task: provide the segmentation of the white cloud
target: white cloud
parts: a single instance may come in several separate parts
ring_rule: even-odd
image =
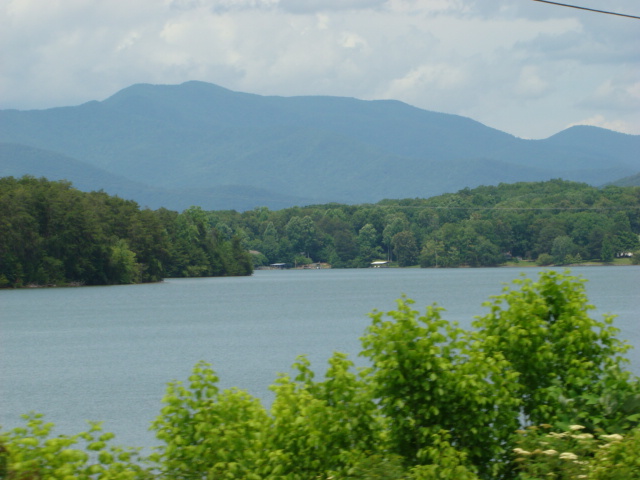
[[[381,7],[386,3],[386,0],[276,0],[277,4],[282,10],[295,13],[309,13],[333,11],[356,10],[364,10]]]
[[[640,75],[634,75],[629,74],[619,77],[607,79],[600,84],[589,98],[585,100],[584,105],[588,107],[628,110],[640,112]]]
[[[355,33],[349,32],[344,32],[342,35],[342,43],[343,47],[352,49],[356,48],[363,49],[367,49],[368,45],[365,39],[359,35]]]
[[[516,92],[522,96],[532,98],[539,98],[549,90],[549,83],[540,77],[538,67],[532,66],[524,66],[521,70],[517,85],[516,86]]]
[[[608,120],[602,115],[598,114],[591,117],[583,119],[573,123],[568,124],[565,128],[578,125],[584,125],[595,126],[630,134],[638,134],[637,128],[635,128],[627,122],[622,120]]]
[[[473,2],[465,2],[461,0],[389,0],[386,4],[386,6],[389,10],[397,13],[408,14],[440,13],[445,12],[466,12],[470,10],[468,4]]]
[[[390,98],[404,100],[405,102],[414,104],[427,92],[431,91],[438,95],[442,95],[446,90],[455,91],[467,81],[467,75],[463,68],[454,67],[450,65],[442,63],[426,64],[410,70],[400,78],[392,80],[384,96]]]

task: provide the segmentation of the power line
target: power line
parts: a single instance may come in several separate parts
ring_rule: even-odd
[[[640,206],[604,207],[555,207],[551,206],[543,207],[526,207],[476,206],[436,206],[414,205],[380,205],[374,204],[375,207],[379,207],[391,209],[410,209],[433,210],[456,210],[477,211],[481,210],[500,211],[588,211],[614,211],[639,210]]]
[[[532,0],[535,1],[555,5],[584,10],[593,12],[605,14],[625,17],[629,18],[640,19],[640,16],[636,16],[632,15],[619,13],[608,11],[593,9],[585,7],[554,2],[546,0]]]

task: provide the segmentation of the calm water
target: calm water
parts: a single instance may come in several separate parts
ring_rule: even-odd
[[[86,420],[104,421],[104,428],[117,434],[117,443],[145,447],[156,443],[147,427],[160,410],[166,381],[187,378],[193,365],[201,359],[212,363],[224,387],[237,386],[270,403],[272,397],[268,388],[279,372],[287,372],[298,354],[307,354],[318,373],[324,372],[326,359],[335,351],[349,352],[355,361],[360,348],[359,339],[367,325],[370,310],[391,310],[402,293],[415,300],[419,311],[435,301],[446,309],[444,317],[468,326],[474,317],[487,311],[480,304],[521,273],[516,269],[366,269],[358,270],[260,271],[247,278],[173,279],[150,285],[0,291],[0,394],[0,423],[5,429],[19,425],[19,414],[37,410],[57,425],[57,433],[74,434],[84,429]],[[590,302],[597,307],[597,314],[614,313],[623,338],[639,348],[630,354],[633,372],[640,374],[640,274],[640,267],[582,267],[573,272],[588,279],[587,289]],[[536,277],[536,269],[526,269],[527,276]]]

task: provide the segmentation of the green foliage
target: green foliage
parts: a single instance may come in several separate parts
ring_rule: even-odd
[[[197,208],[191,208],[180,214],[161,209],[157,211],[141,210],[136,203],[107,195],[103,192],[84,193],[72,188],[68,182],[53,182],[26,176],[20,179],[10,177],[0,179],[0,287],[18,287],[26,285],[105,284],[125,284],[158,281],[167,276],[246,275],[253,273],[250,256],[236,239],[216,238],[216,232],[209,220],[210,214]]]
[[[376,454],[364,458],[357,462],[349,471],[345,479],[350,480],[403,480],[409,478],[406,467],[404,465],[403,458],[397,455],[386,455]]]
[[[544,265],[580,263],[584,260],[600,260],[607,251],[607,241],[614,254],[637,250],[640,227],[640,187],[610,187],[599,189],[578,183],[554,180],[546,182],[531,182],[480,187],[424,199],[385,200],[373,205],[317,205],[272,211],[264,208],[243,212],[228,211],[209,214],[236,234],[241,231],[247,247],[260,252],[268,259],[267,263],[293,263],[296,255],[330,263],[335,267],[368,267],[373,260],[392,259],[403,265],[419,264],[423,267],[498,266],[510,259],[542,260]]]
[[[490,314],[478,318],[474,324],[476,335],[485,353],[490,356],[503,355],[519,375],[510,385],[513,395],[522,398],[522,412],[526,420],[534,424],[564,422],[564,424],[588,421],[603,428],[620,427],[620,422],[637,423],[636,411],[627,412],[621,407],[640,393],[637,381],[631,381],[627,372],[623,368],[624,354],[630,347],[616,338],[618,330],[612,326],[613,316],[605,316],[602,322],[591,318],[588,313],[594,306],[587,304],[583,281],[551,271],[541,272],[538,283],[524,277],[513,282],[519,287],[516,291],[505,286],[504,293],[485,305],[491,308]],[[615,405],[602,408],[609,400]]]
[[[383,254],[382,249],[379,245],[380,237],[374,225],[368,223],[359,230],[357,239],[358,249],[358,256],[357,258],[360,266],[367,266],[372,261],[381,258]]]
[[[307,360],[301,356],[294,366],[298,373],[294,381],[283,375],[272,388],[277,395],[271,410],[273,422],[270,432],[274,450],[283,452],[287,459],[282,471],[288,472],[292,478],[314,478],[320,475],[342,475],[369,451],[374,450],[379,442],[380,428],[375,405],[368,393],[367,385],[362,381],[361,376],[350,371],[353,365],[344,354],[336,353],[329,361],[329,367],[322,382],[313,382],[314,375]]]
[[[337,354],[329,361],[330,365],[323,382],[315,382],[307,360],[302,356],[293,367],[298,371],[295,381],[283,375],[273,387],[276,397],[269,415],[257,400],[238,390],[218,391],[216,375],[207,364],[201,363],[195,367],[188,388],[177,381],[169,385],[161,415],[154,423],[153,428],[164,445],[154,457],[165,473],[173,478],[190,478],[194,476],[220,478],[272,478],[303,479],[340,472],[344,473],[376,446],[379,436],[379,422],[376,417],[376,408],[360,375],[349,372],[353,364],[342,354]]]
[[[573,263],[573,258],[577,255],[579,255],[577,247],[568,235],[564,235],[554,238],[552,245],[551,254],[555,264],[561,265]]]
[[[550,254],[546,253],[543,253],[538,256],[536,263],[539,266],[548,266],[553,264],[553,258]]]
[[[113,273],[115,277],[119,279],[121,283],[130,284],[139,282],[141,275],[141,265],[136,262],[136,254],[130,250],[127,242],[123,239],[119,239],[116,244],[111,247],[111,251],[108,262],[109,268]]]
[[[613,262],[614,258],[614,251],[611,242],[608,237],[602,241],[601,256],[601,260],[604,262],[609,263]]]
[[[23,415],[26,425],[5,433],[0,433],[0,478],[15,479],[26,479],[39,478],[55,480],[80,479],[121,480],[135,480],[152,478],[150,470],[143,466],[138,450],[109,445],[114,436],[110,433],[102,433],[100,424],[91,422],[89,431],[71,436],[52,436],[53,424],[44,422],[40,414]]]
[[[442,262],[443,260],[444,248],[443,243],[435,240],[427,240],[423,246],[419,256],[419,265],[423,268],[443,266]],[[437,262],[439,258],[441,262]]]
[[[397,254],[396,250],[398,242],[397,238],[394,242],[395,237],[402,232],[406,232],[405,235],[408,233],[409,223],[406,217],[407,216],[402,213],[389,214],[386,220],[386,225],[382,232],[382,239],[383,243],[387,248],[387,252],[391,252],[392,248],[397,259]],[[404,243],[408,240],[400,240],[400,244]],[[391,254],[389,256],[388,260],[392,260]],[[409,263],[403,262],[406,266]]]
[[[297,216],[293,216],[286,225],[285,230],[294,252],[301,253],[305,256],[310,256],[312,250],[315,250],[317,241],[315,224],[312,219],[308,216],[301,217]]]
[[[173,382],[168,386],[161,414],[153,424],[158,439],[164,442],[163,447],[154,455],[153,460],[160,465],[164,475],[177,479],[198,477],[204,478],[213,473],[219,474],[221,478],[242,478],[259,468],[262,460],[258,454],[263,448],[262,435],[268,422],[268,416],[258,401],[242,391],[234,390],[220,392],[217,386],[218,378],[208,365],[201,362],[193,370],[188,388],[180,382]]]
[[[442,309],[431,305],[423,315],[412,308],[412,300],[400,298],[397,309],[386,313],[374,311],[361,343],[370,366],[357,370],[345,354],[336,353],[329,359],[327,372],[318,380],[307,358],[299,357],[293,365],[293,375],[280,375],[272,387],[275,398],[269,410],[247,393],[236,389],[220,391],[216,374],[204,361],[195,366],[186,386],[177,380],[168,385],[163,408],[151,427],[162,444],[149,458],[141,458],[135,451],[110,446],[111,434],[101,434],[99,424],[92,424],[90,431],[69,437],[51,435],[52,424],[44,424],[40,416],[26,416],[27,427],[0,434],[0,478],[144,479],[148,478],[290,480],[326,479],[451,480],[530,480],[544,478],[640,479],[640,385],[623,367],[627,346],[616,338],[610,315],[599,321],[590,318],[582,280],[547,270],[535,281],[521,277],[486,304],[491,312],[477,319],[471,332],[441,317]]]
[[[251,256],[252,264],[254,268],[263,266],[267,266],[269,262],[267,257],[263,254],[259,252],[254,252],[256,253],[251,252]]]
[[[393,247],[393,251],[400,266],[410,266],[416,264],[418,255],[418,249],[415,235],[409,231],[403,231],[394,235],[391,240],[391,244]]]
[[[466,454],[453,447],[450,442],[450,436],[447,432],[443,431],[432,435],[431,445],[422,452],[422,456],[426,459],[423,464],[412,468],[410,478],[417,480],[478,480],[478,476],[475,468],[470,464]]]
[[[430,306],[422,317],[410,307],[412,300],[404,299],[399,301],[397,310],[386,313],[393,320],[385,320],[381,312],[372,313],[372,323],[362,341],[364,348],[362,354],[371,360],[372,394],[380,406],[380,411],[388,423],[389,448],[415,465],[421,465],[425,459],[425,453],[443,429],[452,437],[452,443],[486,474],[497,473],[500,458],[505,457],[504,444],[517,425],[517,414],[520,403],[518,398],[511,395],[509,384],[515,382],[517,374],[511,370],[501,354],[487,356],[466,332],[440,317],[440,309]]]
[[[389,449],[415,465],[425,463],[424,452],[438,431],[445,430],[456,447],[484,479],[508,475],[510,469],[505,448],[509,437],[520,421],[539,423],[545,421],[559,425],[580,422],[591,427],[622,433],[637,425],[640,418],[640,387],[637,380],[624,370],[624,354],[629,347],[617,339],[611,316],[605,316],[603,321],[593,320],[588,313],[593,307],[586,303],[583,280],[552,272],[542,272],[538,281],[519,279],[514,282],[517,289],[506,287],[504,293],[486,304],[492,311],[474,322],[475,332],[465,332],[441,318],[439,309],[431,306],[423,316],[410,308],[411,300],[400,300],[396,311],[387,312],[388,320],[379,312],[372,314],[372,323],[363,339],[364,353],[372,362],[370,377],[372,392],[388,425]]]
[[[541,478],[573,479],[586,478],[598,480],[629,480],[640,479],[640,429],[636,428],[625,435],[598,432],[594,434],[585,431],[583,425],[571,425],[565,432],[550,431],[551,425],[546,424],[539,427],[534,426],[519,432],[516,442],[518,446],[512,450],[517,465],[518,479],[525,480]]]
[[[618,434],[608,435],[600,435],[599,440],[607,442],[595,452],[593,464],[592,480],[636,480],[640,479],[640,428],[635,428],[627,434],[623,436]]]

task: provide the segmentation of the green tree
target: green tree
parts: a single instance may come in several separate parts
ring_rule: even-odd
[[[85,193],[74,189],[69,182],[55,182],[28,177],[0,179],[0,274],[4,286],[21,286],[25,284],[58,285],[71,283],[92,285],[160,281],[165,275],[184,276],[221,275],[246,271],[243,255],[238,255],[231,242],[215,238],[210,227],[211,215],[200,208],[193,207],[180,214],[162,209],[155,212],[147,209],[141,210],[136,203],[98,192]]]
[[[64,435],[53,436],[54,423],[45,423],[41,414],[23,415],[26,425],[0,434],[0,479],[30,479],[39,478],[56,480],[73,479],[128,480],[145,480],[153,478],[152,473],[141,462],[142,458],[135,449],[114,446],[111,441],[114,437],[113,433],[103,432],[99,423],[91,422],[89,430],[72,436]]]
[[[233,389],[220,392],[217,385],[218,379],[207,363],[196,364],[187,387],[178,382],[170,383],[164,400],[165,406],[153,427],[163,444],[153,459],[165,474],[173,478],[290,479],[295,480],[334,475],[344,477],[349,469],[377,447],[381,424],[377,418],[376,407],[360,374],[351,372],[353,365],[344,354],[335,354],[323,381],[315,383],[309,362],[302,356],[294,365],[297,375],[293,380],[287,376],[281,376],[272,388],[276,395],[269,415],[259,402],[244,392]]]
[[[392,261],[391,252],[395,253],[394,237],[401,232],[408,230],[409,224],[405,216],[401,214],[394,214],[389,217],[382,233],[382,239],[384,244],[387,248],[387,260]]]
[[[130,250],[127,242],[123,239],[119,239],[111,248],[111,253],[109,259],[110,276],[115,283],[130,284],[140,282],[141,265],[136,262],[136,254]]]
[[[614,253],[613,246],[611,242],[608,237],[605,237],[602,242],[601,252],[600,256],[602,261],[608,263],[613,262],[614,258]]]
[[[220,239],[226,241],[230,241],[234,235],[232,230],[225,222],[220,222],[215,225],[215,229],[216,233]]]
[[[229,246],[228,250],[223,257],[225,264],[225,275],[240,276],[250,275],[253,271],[253,261],[249,252],[242,246],[241,239],[235,235],[231,240],[231,242],[226,242]]]
[[[629,230],[625,231],[617,232],[613,238],[613,247],[616,251],[616,253],[624,253],[631,252],[640,247],[640,242],[638,239],[638,235]]]
[[[517,413],[520,403],[519,399],[513,396],[509,385],[517,376],[500,353],[488,355],[469,339],[464,331],[440,317],[440,308],[429,307],[423,316],[411,308],[412,300],[399,300],[397,310],[386,313],[390,320],[385,320],[382,312],[375,312],[371,315],[372,323],[362,340],[363,353],[372,363],[370,378],[373,394],[388,425],[389,451],[402,456],[412,465],[419,465],[426,461],[425,452],[434,445],[434,438],[443,430],[450,434],[452,444],[467,455],[470,463],[476,465],[484,475],[496,475],[506,455],[504,444],[517,426]]]
[[[204,478],[222,476],[234,479],[257,477],[264,459],[260,453],[264,446],[262,436],[269,421],[268,415],[258,400],[252,397],[245,392],[233,389],[220,392],[217,385],[218,378],[208,364],[201,362],[193,370],[188,387],[179,382],[170,383],[163,401],[165,405],[153,425],[157,438],[163,442],[161,448],[152,456],[152,460],[160,465],[164,475],[177,479]]]
[[[393,236],[391,243],[399,265],[405,267],[417,264],[418,250],[417,242],[414,234],[409,231],[401,231]]]
[[[235,275],[249,275],[252,271],[252,263],[249,253],[242,247],[240,239],[236,237],[230,241],[220,238],[210,224],[209,215],[199,207],[191,207],[175,217],[171,230],[172,230],[170,261],[167,270],[168,275],[193,277]]]
[[[435,267],[443,266],[442,263],[442,259],[445,252],[443,242],[433,239],[429,239],[424,244],[420,253],[419,259],[419,263],[422,268]],[[438,260],[440,257],[440,263]]]
[[[357,239],[358,249],[358,257],[360,266],[365,266],[370,262],[381,257],[382,255],[382,251],[378,243],[379,235],[375,228],[372,224],[365,224],[359,231]]]
[[[559,237],[565,236],[567,235],[566,226],[564,220],[559,217],[548,214],[545,216],[538,214],[529,229],[529,234],[533,236],[536,240],[533,247],[535,256],[543,253],[551,253],[554,240]]]
[[[538,257],[536,261],[536,264],[540,266],[545,266],[552,265],[553,263],[553,258],[550,254],[546,253],[541,253]]]
[[[522,414],[527,423],[535,424],[564,422],[587,423],[592,427],[619,428],[626,422],[634,422],[637,407],[632,401],[640,392],[637,380],[631,380],[628,372],[624,370],[624,354],[630,347],[616,338],[618,330],[612,325],[613,316],[605,316],[602,321],[591,318],[588,312],[595,307],[587,303],[583,280],[551,271],[542,271],[538,283],[524,277],[513,282],[519,289],[504,288],[504,293],[486,304],[492,311],[475,321],[476,337],[486,355],[491,356],[498,354],[504,356],[518,375],[510,385],[513,396],[522,399]]]
[[[278,240],[278,234],[273,222],[268,222],[262,235],[262,240],[258,247],[261,253],[262,253],[268,258],[270,263],[275,263],[278,261],[280,254],[280,244]]]
[[[505,257],[496,245],[483,236],[479,236],[476,240],[469,252],[469,266],[476,267],[496,266],[505,262]]]
[[[337,231],[333,237],[336,252],[339,258],[343,262],[348,262],[354,259],[358,253],[358,247],[355,235],[349,231]]]
[[[323,381],[316,382],[307,358],[299,357],[293,368],[298,372],[294,381],[287,376],[281,376],[272,388],[276,395],[271,411],[273,422],[270,430],[273,452],[281,452],[279,474],[288,474],[289,478],[300,479],[335,476],[343,479],[353,465],[379,447],[380,424],[375,404],[361,375],[352,372],[353,363],[343,354],[337,353],[329,360],[329,367]]]
[[[311,257],[311,252],[317,241],[315,224],[309,216],[301,217],[295,216],[290,219],[286,226],[286,233],[290,240],[295,253],[301,253],[307,257]]]
[[[572,263],[571,260],[575,255],[579,253],[578,248],[569,236],[565,235],[554,238],[552,245],[551,254],[555,263],[560,265]]]

